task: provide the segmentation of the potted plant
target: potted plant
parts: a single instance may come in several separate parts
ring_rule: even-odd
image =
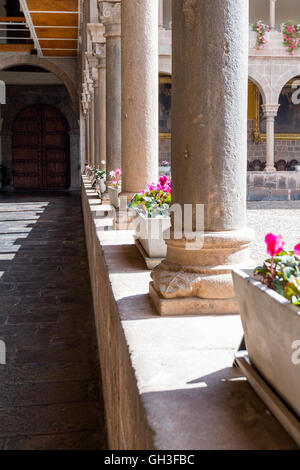
[[[263,21],[259,19],[252,26],[253,31],[255,31],[257,35],[256,44],[256,49],[259,50],[263,49],[263,48],[267,41],[267,34],[269,30],[269,26],[263,23]]]
[[[233,271],[233,280],[245,335],[246,346],[251,364],[268,384],[296,415],[300,419],[300,266],[300,244],[296,245],[293,251],[284,251],[284,242],[281,235],[268,234],[265,239],[269,256],[262,266],[256,268],[254,272],[248,271]]]
[[[121,177],[122,173],[120,168],[116,168],[115,170],[110,172],[110,178],[112,178],[112,182],[108,184],[108,192],[111,204],[116,208],[119,208],[119,203],[120,205],[119,199],[119,195],[121,191]]]
[[[102,194],[103,193],[106,191],[106,171],[104,168],[100,169],[96,168],[92,170],[93,172],[93,178],[92,187],[94,187],[98,192]],[[103,167],[105,164],[105,162],[103,161],[101,163]]]
[[[149,258],[165,258],[167,249],[163,234],[171,225],[170,213],[171,197],[171,182],[165,175],[160,177],[158,183],[149,185],[146,190],[141,193],[134,196],[128,206],[135,209],[137,214],[136,221],[136,238],[140,242]]]
[[[164,174],[169,177],[170,177],[171,173],[171,167],[169,162],[165,160],[160,163],[159,172],[160,174],[164,175]]]
[[[90,165],[86,164],[85,169],[85,174],[87,177],[91,179],[93,176],[95,168],[91,167]]]

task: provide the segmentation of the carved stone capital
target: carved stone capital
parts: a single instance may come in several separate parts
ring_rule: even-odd
[[[94,56],[97,58],[98,62],[98,67],[106,67],[106,44],[104,43],[96,43],[95,45],[94,52]]]
[[[264,117],[269,118],[275,118],[277,115],[280,104],[265,104],[261,106],[264,114]]]
[[[104,38],[105,29],[104,25],[100,23],[88,23],[87,26],[88,32],[91,38],[92,44],[101,43],[105,42],[105,36]]]
[[[121,34],[121,0],[112,0],[100,1],[98,0],[99,4],[99,10],[100,14],[99,17],[100,21],[105,27],[105,37],[120,36]]]

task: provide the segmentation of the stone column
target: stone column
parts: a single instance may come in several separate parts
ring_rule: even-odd
[[[80,170],[81,166],[80,161],[80,135],[79,130],[69,130],[70,144],[70,190],[76,190],[80,189]]]
[[[98,59],[98,72],[99,88],[98,107],[99,122],[98,129],[99,137],[98,144],[99,162],[106,161],[106,44],[102,43],[97,45],[96,52],[96,56]]]
[[[159,4],[159,13],[158,11],[159,16],[158,23],[159,29],[164,29],[164,17],[163,10],[163,0],[158,0]]]
[[[250,244],[254,235],[246,226],[247,113],[248,53],[248,1],[214,0],[214,9],[207,0],[188,1],[184,0],[173,0],[172,6],[173,22],[173,46],[172,135],[172,204],[176,204],[181,222],[180,207],[188,223],[190,209],[194,223],[188,224],[183,234],[178,221],[178,213],[172,219],[171,238],[167,242],[167,259],[152,272],[153,282],[150,286],[150,295],[160,314],[165,315],[238,313],[238,308],[235,297],[231,273],[233,267],[250,266]],[[197,209],[201,223],[201,207],[204,212],[204,231],[195,223]]]
[[[129,196],[141,191],[149,184],[158,180],[158,46],[158,29],[157,25],[158,11],[158,0],[122,0],[122,110],[122,193]]]
[[[95,23],[91,24],[88,24],[88,29],[91,37],[92,43],[93,56],[97,70],[94,83],[95,89],[95,146],[96,160],[99,166],[101,162],[106,160],[106,47],[104,33],[105,33],[105,29],[103,25],[99,23]]]
[[[276,26],[276,0],[270,0],[270,26],[271,30],[275,30]]]
[[[266,119],[266,135],[267,139],[266,150],[266,163],[265,172],[276,172],[276,169],[274,165],[274,149],[275,145],[274,132],[274,126],[275,118],[279,108],[278,104],[273,105],[267,104],[262,106],[263,111]]]
[[[94,90],[93,85],[91,82],[89,85],[89,126],[90,146],[90,157],[92,166],[95,166],[95,134],[94,130],[95,126],[94,105]]]
[[[100,117],[99,116],[99,86],[98,65],[98,61],[97,57],[93,54],[86,53],[89,65],[89,75],[91,78],[91,91],[92,103],[91,101],[92,123],[93,127],[92,132],[92,137],[93,141],[92,144],[94,163],[97,168],[100,164],[98,148],[99,150],[99,131],[98,129]]]
[[[109,178],[109,172],[121,166],[121,2],[116,0],[108,0],[106,1],[99,1],[100,13],[100,21],[105,27],[106,49],[106,140],[107,174]]]
[[[94,166],[98,166],[97,144],[98,136],[97,128],[98,110],[98,101],[97,103],[98,95],[97,96],[98,88],[98,61],[96,57],[92,54],[86,53],[86,57],[88,62],[88,68],[89,66],[87,82],[90,94],[90,111],[91,121],[90,123],[91,127],[90,131],[91,139],[91,152],[93,164]]]
[[[85,136],[86,128],[86,117],[85,106],[83,102],[83,98],[82,97],[81,102],[80,123],[80,159],[81,173],[84,171],[85,167],[86,157],[87,159],[86,152],[86,134]]]

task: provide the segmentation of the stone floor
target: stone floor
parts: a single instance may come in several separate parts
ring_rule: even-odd
[[[34,193],[30,194],[0,194],[0,340],[5,341],[7,365],[0,365],[0,449],[103,449],[107,448],[102,398],[100,392],[94,323],[79,195]],[[265,255],[264,235],[269,231],[282,234],[291,248],[293,244],[300,241],[300,202],[273,203],[248,203],[248,224],[256,230],[256,239],[252,251],[253,257],[258,264]],[[288,441],[283,443],[283,448],[293,447]],[[263,448],[271,448],[266,444]]]
[[[97,358],[95,331],[88,269],[79,195],[36,193],[32,194],[0,194],[0,339],[6,343],[6,365],[0,365],[0,449],[107,449],[103,405],[100,390],[99,368]]]

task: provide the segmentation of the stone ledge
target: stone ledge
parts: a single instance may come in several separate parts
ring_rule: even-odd
[[[97,211],[93,192],[84,177],[83,182],[82,201],[97,333],[110,449],[170,449],[181,450],[204,449],[294,449],[294,443],[272,416],[266,413],[265,407],[252,390],[239,370],[232,367],[234,352],[240,343],[242,332],[239,316],[233,315],[224,316],[184,317],[171,318],[158,316],[149,298],[150,273],[146,270],[144,262],[134,244],[133,232],[105,230],[96,226]],[[249,422],[256,424],[249,427]]]
[[[300,200],[300,172],[278,171],[275,173],[271,173],[248,171],[247,176],[247,197],[248,201],[281,201]]]

